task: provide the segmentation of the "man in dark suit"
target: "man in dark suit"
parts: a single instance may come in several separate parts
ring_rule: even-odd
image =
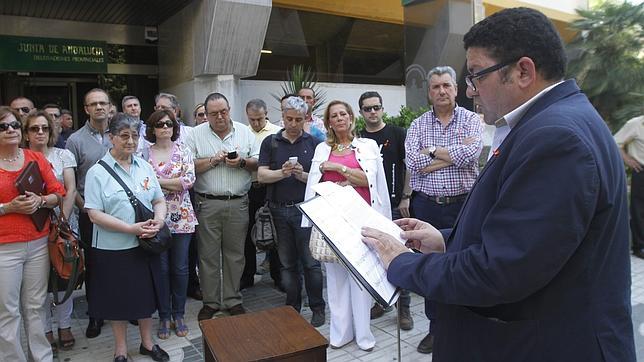
[[[363,230],[364,241],[378,252],[392,283],[423,295],[437,303],[439,320],[434,341],[434,361],[635,361],[630,299],[630,270],[626,184],[620,155],[607,127],[573,80],[563,81],[566,59],[560,37],[551,22],[540,12],[525,8],[501,10],[473,26],[464,38],[469,76],[467,93],[483,110],[485,121],[498,127],[491,158],[473,187],[452,229],[439,231],[429,224],[413,219],[398,220],[408,245],[426,254],[415,254],[388,235],[374,229]]]

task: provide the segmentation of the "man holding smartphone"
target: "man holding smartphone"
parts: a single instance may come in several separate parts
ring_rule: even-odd
[[[196,126],[192,133],[188,135],[186,143],[194,154],[197,177],[194,186],[198,227],[198,249],[200,261],[200,275],[203,298],[203,306],[198,315],[198,320],[210,319],[218,310],[225,309],[232,315],[245,313],[240,292],[240,280],[244,266],[244,243],[249,220],[248,210],[249,202],[247,194],[251,186],[251,172],[257,169],[258,150],[255,137],[246,125],[231,120],[229,103],[225,96],[219,93],[210,93],[204,103],[208,121]]]

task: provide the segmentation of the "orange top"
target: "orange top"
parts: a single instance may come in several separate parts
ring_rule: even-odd
[[[45,184],[45,194],[58,193],[61,195],[65,195],[65,190],[62,184],[56,179],[51,165],[42,153],[32,151],[24,148],[24,163],[20,170],[14,171],[8,171],[0,168],[0,203],[6,204],[11,202],[19,193],[15,185],[16,180],[26,166],[31,161],[36,161],[39,167],[43,181]],[[49,221],[42,231],[38,231],[32,221],[30,215],[14,213],[11,213],[0,216],[0,243],[24,242],[35,240],[47,235],[49,231]]]

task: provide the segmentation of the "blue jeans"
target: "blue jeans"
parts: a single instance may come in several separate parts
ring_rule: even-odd
[[[172,233],[172,245],[169,250],[161,254],[161,282],[162,286],[158,292],[159,298],[159,316],[161,320],[169,320],[171,315],[175,320],[183,318],[185,312],[185,308],[188,280],[188,258],[190,242],[192,234],[186,233],[176,234]]]
[[[300,269],[298,265],[298,260],[303,270],[305,285],[309,301],[309,305],[312,310],[324,310],[326,304],[322,296],[323,280],[320,262],[312,257],[309,248],[309,241],[311,228],[301,228],[302,213],[295,207],[270,207],[277,233],[279,258],[282,265],[281,272],[282,285],[286,291],[286,305],[293,306],[299,313],[302,303],[301,298],[302,282],[300,276]]]

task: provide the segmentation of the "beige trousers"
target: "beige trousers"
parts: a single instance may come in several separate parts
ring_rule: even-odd
[[[228,200],[210,200],[196,194],[196,209],[199,223],[197,237],[200,268],[199,273],[204,305],[217,309],[228,309],[243,302],[240,290],[240,280],[245,263],[244,246],[249,217],[248,212],[248,197]]]
[[[32,241],[0,244],[0,361],[25,361],[30,360],[39,361],[52,361],[53,357],[51,348],[45,336],[45,303],[50,265],[47,246],[47,237]],[[21,346],[21,321],[23,322],[27,341],[28,353],[26,356]]]

